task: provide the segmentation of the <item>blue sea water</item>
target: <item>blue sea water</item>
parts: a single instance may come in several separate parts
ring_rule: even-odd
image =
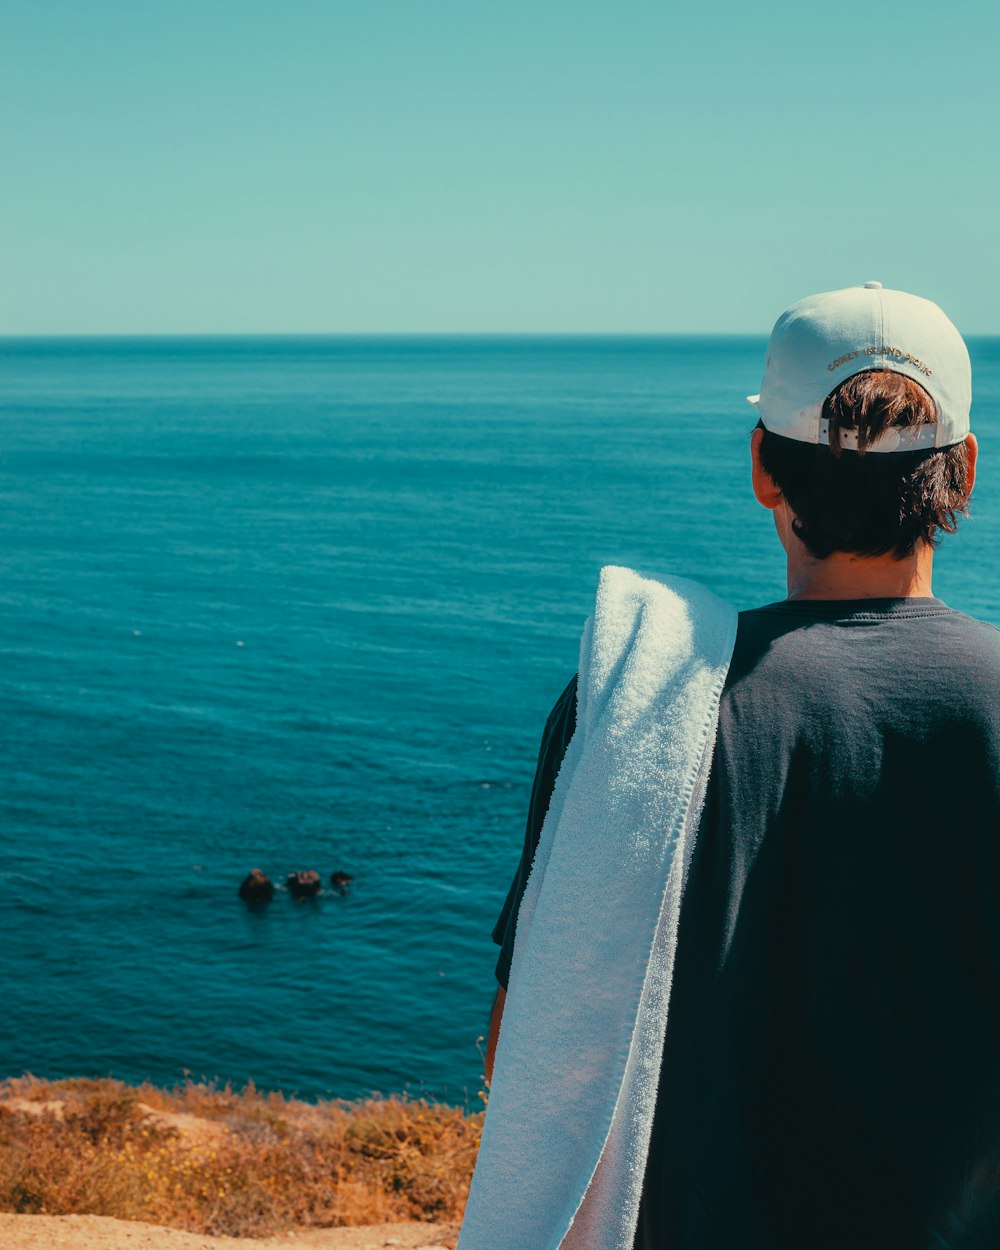
[[[549,706],[575,669],[579,632],[605,562],[697,577],[743,607],[784,597],[783,560],[768,516],[749,495],[747,441],[755,417],[742,398],[759,387],[764,340],[735,338],[8,340],[0,342],[0,966],[0,1075],[106,1075],[168,1083],[190,1074],[326,1097],[404,1090],[477,1106],[495,952],[489,934],[518,858],[539,735]],[[972,518],[938,553],[934,591],[952,605],[1000,625],[1000,339],[972,341],[982,462]],[[346,870],[356,878],[350,894],[248,909],[236,896],[238,881],[255,865],[281,880],[292,869]]]

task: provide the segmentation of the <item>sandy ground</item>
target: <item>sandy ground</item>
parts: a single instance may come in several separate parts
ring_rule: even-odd
[[[454,1250],[458,1237],[458,1226],[421,1223],[386,1224],[355,1228],[304,1231],[265,1239],[237,1239],[194,1234],[147,1224],[97,1216],[60,1216],[0,1214],[0,1247],[4,1250],[381,1250],[385,1247],[397,1247],[401,1250]]]

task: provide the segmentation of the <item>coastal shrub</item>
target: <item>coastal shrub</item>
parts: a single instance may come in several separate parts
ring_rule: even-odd
[[[468,1115],[460,1109],[402,1097],[308,1103],[274,1094],[189,1082],[170,1090],[105,1081],[40,1082],[29,1077],[0,1083],[0,1210],[25,1213],[106,1215],[161,1224],[210,1235],[262,1236],[292,1227],[325,1227],[410,1219],[460,1222],[480,1139],[483,1111]]]

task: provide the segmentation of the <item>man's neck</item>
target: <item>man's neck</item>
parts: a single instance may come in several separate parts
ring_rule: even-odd
[[[922,543],[912,556],[897,561],[890,556],[863,557],[850,553],[838,552],[823,560],[815,560],[796,539],[787,559],[788,600],[841,600],[846,599],[932,597],[931,580],[934,548]]]

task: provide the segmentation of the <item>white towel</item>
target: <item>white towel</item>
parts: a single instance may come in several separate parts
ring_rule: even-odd
[[[481,1145],[458,1250],[628,1250],[632,1248],[657,1091],[682,890],[710,769],[721,693],[736,637],[736,609],[695,582],[673,577],[660,583],[611,565],[602,570],[594,614],[585,627],[581,647],[577,725],[560,771],[518,915],[512,966]]]

